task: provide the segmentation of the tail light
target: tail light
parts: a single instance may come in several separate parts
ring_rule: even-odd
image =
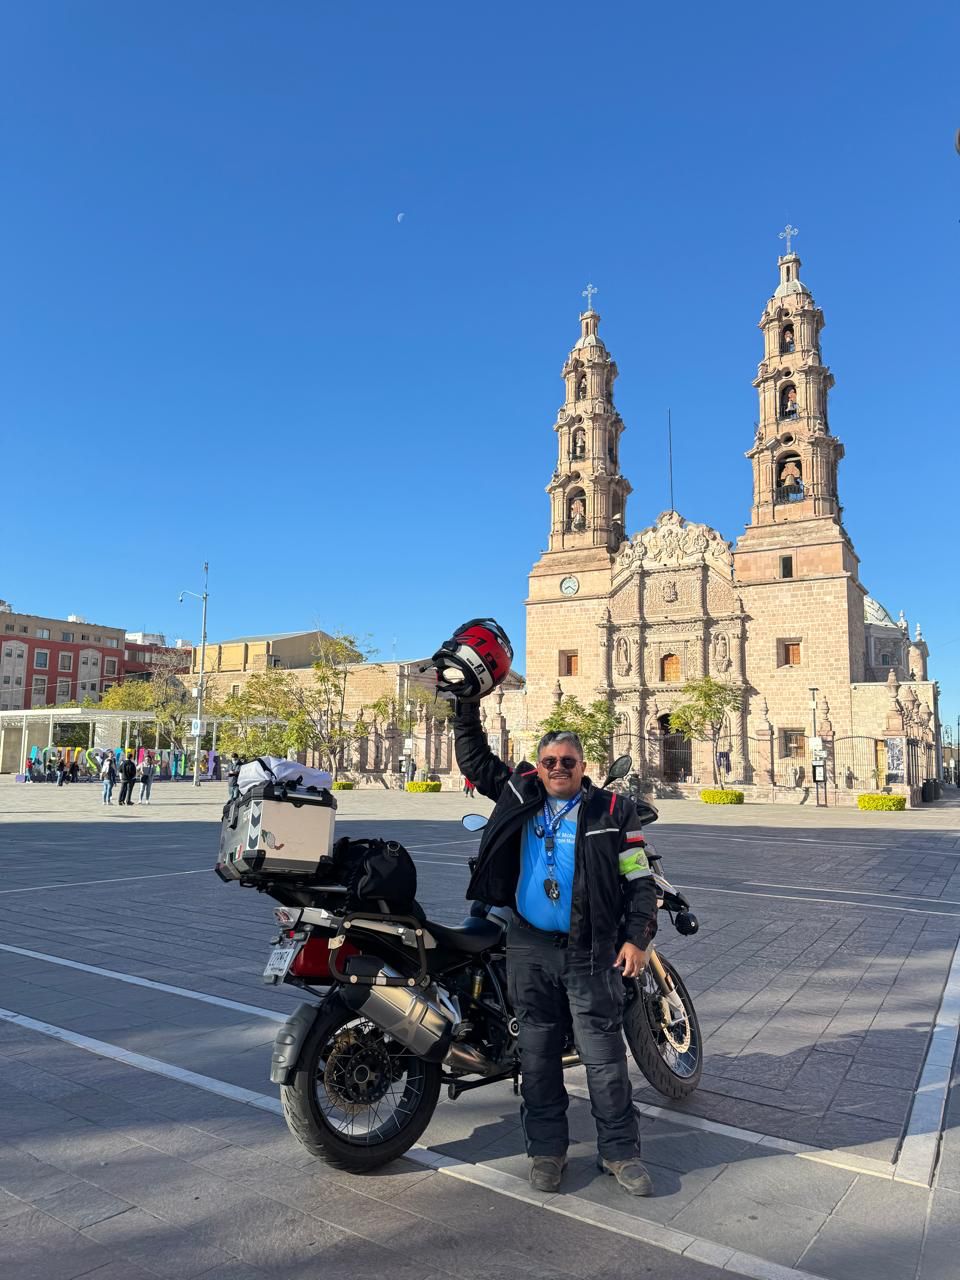
[[[291,965],[289,973],[294,976],[314,981],[329,981],[333,978],[330,969],[329,937],[319,934],[312,934],[298,953]],[[341,945],[340,951],[344,960],[349,956],[359,954],[358,949],[347,942]],[[343,961],[339,962],[341,969]]]

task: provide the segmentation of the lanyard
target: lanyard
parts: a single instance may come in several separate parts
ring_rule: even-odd
[[[555,836],[563,819],[579,802],[581,797],[577,794],[569,800],[565,804],[557,813],[552,814],[549,808],[549,801],[545,800],[543,812],[544,825],[537,824],[535,832],[539,838],[544,838],[544,845],[547,861],[549,875],[553,876],[554,864],[554,854]]]

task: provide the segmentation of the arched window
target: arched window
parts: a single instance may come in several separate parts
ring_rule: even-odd
[[[780,393],[780,400],[779,405],[780,409],[779,416],[783,419],[796,418],[798,414],[798,404],[796,387],[792,384],[787,383],[782,389]]]
[[[660,678],[662,683],[675,683],[680,681],[681,677],[681,664],[680,657],[675,654],[666,654],[661,658],[660,667]]]
[[[587,397],[587,380],[586,375],[582,375],[579,379],[577,386],[577,400],[585,400]]]
[[[796,453],[788,453],[781,456],[777,461],[776,474],[776,485],[775,500],[779,503],[798,501],[804,497],[804,488],[801,459]]]
[[[586,435],[583,427],[576,427],[572,436],[572,450],[571,455],[573,460],[581,460],[586,458]]]
[[[585,495],[583,489],[575,489],[569,494],[567,502],[567,530],[574,532],[582,532],[586,527],[586,508]]]
[[[795,345],[794,328],[792,324],[788,324],[781,330],[780,349],[781,354],[792,353],[795,351]]]

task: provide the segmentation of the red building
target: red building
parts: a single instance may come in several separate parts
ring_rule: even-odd
[[[89,623],[75,614],[64,620],[16,613],[6,601],[0,601],[0,710],[43,707],[88,699],[99,700],[104,690],[124,677],[124,629]]]

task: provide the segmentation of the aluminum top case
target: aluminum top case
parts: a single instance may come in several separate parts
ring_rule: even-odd
[[[330,857],[334,840],[336,801],[328,789],[294,785],[295,779],[280,782],[269,779],[247,786],[245,793],[225,805],[221,827],[217,872],[223,880],[237,880],[247,877],[289,876],[303,878],[317,875],[322,860]]]

